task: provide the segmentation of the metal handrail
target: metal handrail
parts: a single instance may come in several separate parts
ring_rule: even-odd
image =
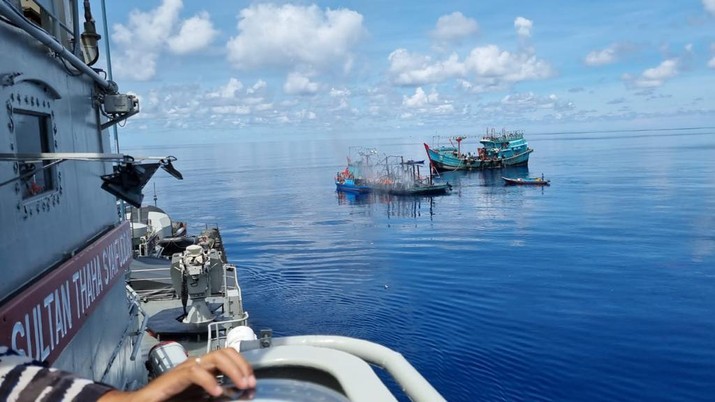
[[[437,402],[446,400],[439,393],[400,353],[382,345],[364,340],[341,336],[291,336],[271,339],[271,347],[280,346],[292,346],[299,345],[319,347],[342,351],[358,357],[367,362],[381,367],[391,375],[402,388],[412,401],[421,402]],[[241,351],[261,349],[261,339],[241,342]]]
[[[141,349],[141,341],[145,333],[149,317],[147,313],[142,309],[139,297],[132,287],[128,285],[125,285],[126,293],[128,301],[130,304],[130,315],[134,314],[136,308],[136,314],[143,314],[143,319],[139,328],[135,331],[131,331],[133,321],[129,321],[120,339],[110,357],[107,365],[100,379],[101,383],[105,381],[107,376],[110,372],[118,355],[123,347],[125,340],[133,336],[137,337],[134,343],[131,355],[130,360],[135,361],[138,353]]]
[[[214,343],[218,343],[221,339],[225,339],[225,336],[221,336],[219,332],[222,329],[218,326],[232,324],[237,324],[232,327],[235,327],[245,325],[249,317],[248,312],[244,311],[242,317],[240,318],[222,321],[212,322],[208,324],[207,329],[208,334],[207,339],[206,353],[211,352]],[[220,345],[214,349],[220,348]]]

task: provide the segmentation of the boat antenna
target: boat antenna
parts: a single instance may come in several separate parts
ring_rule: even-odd
[[[156,183],[153,183],[154,187],[154,193],[153,198],[155,206],[156,208],[157,204],[157,198],[156,187]]]

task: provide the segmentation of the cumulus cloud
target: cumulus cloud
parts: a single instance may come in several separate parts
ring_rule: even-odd
[[[434,38],[440,41],[448,42],[452,41],[456,41],[475,34],[478,30],[478,23],[473,19],[465,17],[461,12],[454,12],[454,13],[442,16],[438,20],[435,29],[430,33]]]
[[[678,59],[667,59],[661,63],[656,67],[647,69],[638,76],[624,75],[623,79],[628,83],[637,88],[654,88],[662,86],[666,81],[678,75],[679,71],[680,63]]]
[[[243,89],[243,85],[238,79],[234,78],[230,78],[229,82],[224,86],[219,88],[215,91],[209,93],[206,95],[210,98],[224,98],[228,99],[235,98],[237,94],[237,92]]]
[[[144,12],[137,10],[131,11],[128,22],[124,24],[114,24],[112,38],[117,45],[117,55],[115,59],[115,70],[118,76],[140,80],[149,80],[155,76],[157,67],[157,61],[161,52],[165,47],[177,54],[184,54],[202,49],[209,44],[216,34],[208,14],[203,12],[182,22],[179,15],[183,5],[182,0],[164,0],[157,8]]]
[[[179,31],[177,35],[168,39],[167,42],[171,51],[176,54],[188,54],[203,49],[211,43],[218,33],[214,28],[209,15],[206,11],[201,13],[182,22]]]
[[[417,87],[413,96],[403,96],[403,100],[402,105],[411,110],[409,111],[403,112],[400,117],[404,119],[408,119],[414,117],[416,113],[431,115],[439,115],[450,114],[454,112],[454,105],[448,102],[440,101],[439,94],[433,89],[428,95],[421,87]]]
[[[613,63],[617,60],[618,54],[618,49],[617,45],[613,45],[601,50],[595,50],[588,53],[584,60],[584,63],[589,66],[596,66],[605,65]]]
[[[291,95],[309,95],[314,94],[318,91],[319,87],[317,83],[310,81],[309,77],[306,76],[299,73],[293,72],[288,75],[283,87],[284,93]]]
[[[403,97],[403,105],[410,107],[423,107],[429,104],[433,104],[439,102],[439,95],[434,90],[430,94],[426,94],[422,88],[418,87],[415,91],[414,95],[410,97],[406,96]]]
[[[706,11],[715,16],[715,0],[702,0],[703,5]]]
[[[237,68],[248,69],[267,67],[282,67],[291,69],[298,65],[303,65],[315,69],[330,68],[335,65],[340,65],[346,70],[350,68],[353,59],[352,48],[359,40],[364,32],[362,15],[354,11],[346,9],[330,10],[322,10],[315,5],[303,6],[288,4],[281,5],[269,4],[255,4],[240,11],[238,26],[238,35],[230,39],[227,44],[227,56],[230,63]]]
[[[388,57],[390,63],[389,72],[393,77],[393,82],[400,85],[419,85],[440,82],[452,77],[458,77],[466,75],[464,63],[459,61],[457,55],[453,54],[443,61],[434,61],[428,56],[411,53],[405,49],[397,49],[391,53]]]
[[[518,35],[523,38],[527,38],[531,36],[531,30],[533,26],[533,22],[530,20],[520,16],[514,20],[514,26]]]
[[[261,92],[267,87],[267,83],[264,81],[259,79],[252,87],[247,90],[248,95],[249,94],[253,94]]]
[[[474,71],[479,77],[496,77],[508,82],[514,82],[532,79],[541,79],[550,76],[552,73],[550,66],[546,62],[537,59],[534,55],[525,53],[512,53],[500,49],[494,45],[490,45],[473,49],[470,54],[465,60],[465,65],[469,71]]]
[[[610,64],[618,61],[622,57],[628,53],[633,51],[635,47],[633,44],[627,43],[615,43],[608,46],[607,48],[599,50],[594,50],[588,53],[584,59],[584,63],[589,66],[598,66]]]
[[[394,83],[400,85],[422,85],[441,82],[450,79],[466,79],[492,86],[498,86],[505,83],[512,83],[520,81],[547,78],[552,74],[552,70],[548,63],[528,53],[512,53],[501,49],[495,45],[474,48],[463,61],[455,54],[450,55],[447,59],[440,61],[433,61],[431,57],[411,53],[404,49],[398,49],[392,52],[388,58],[390,63],[389,72]],[[471,87],[471,83],[461,80],[463,87]]]

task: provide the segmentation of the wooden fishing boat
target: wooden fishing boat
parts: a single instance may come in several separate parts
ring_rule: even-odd
[[[449,138],[450,145],[429,147],[425,142],[424,146],[432,166],[439,171],[470,170],[495,169],[513,166],[528,166],[529,154],[534,150],[529,148],[522,132],[502,130],[500,133],[491,128],[479,141],[482,147],[476,148],[477,153],[463,152],[462,142],[470,137],[463,136]]]
[[[342,177],[338,175],[335,181],[337,191],[347,192],[351,193],[362,194],[368,193],[372,191],[372,188],[368,185],[364,183],[361,179],[357,179],[346,177]]]
[[[542,186],[546,185],[546,186],[550,185],[550,180],[546,179],[542,177],[534,177],[518,178],[514,178],[502,177],[506,185],[537,185]]]
[[[387,156],[377,164],[375,171],[379,173],[379,177],[373,182],[372,187],[374,192],[402,196],[425,196],[446,195],[451,191],[452,187],[449,183],[434,183],[432,174],[422,175],[420,171],[420,166],[424,164],[424,161],[405,160],[400,156]]]

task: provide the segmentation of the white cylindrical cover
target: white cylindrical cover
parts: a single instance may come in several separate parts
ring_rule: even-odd
[[[158,376],[183,362],[183,361],[187,360],[187,353],[185,348],[177,342],[173,341],[166,341],[155,345],[150,351],[148,356],[150,368],[154,377]]]
[[[226,340],[226,347],[231,347],[240,353],[240,345],[241,341],[250,340],[254,340],[258,338],[255,333],[249,326],[239,326],[233,328],[227,333]]]

